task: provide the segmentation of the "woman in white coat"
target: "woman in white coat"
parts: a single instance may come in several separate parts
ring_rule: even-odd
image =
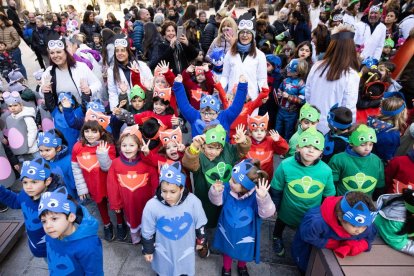
[[[114,44],[115,48],[115,54],[114,63],[108,70],[108,89],[110,108],[112,110],[119,105],[119,95],[122,94],[129,96],[130,89],[135,85],[139,85],[144,91],[152,89],[153,76],[149,67],[143,62],[136,60],[129,46],[128,40],[123,36],[121,35],[116,37]]]
[[[309,74],[306,82],[305,95],[306,102],[319,108],[321,112],[320,121],[316,127],[325,134],[329,131],[327,120],[327,116],[332,106],[336,104],[349,108],[353,113],[353,120],[355,123],[356,111],[356,105],[358,97],[359,76],[358,73],[359,64],[353,39],[354,33],[351,26],[346,26],[341,24],[333,29],[331,37],[331,41],[325,54],[324,59],[315,63],[312,68]]]
[[[244,75],[248,81],[248,97],[252,100],[256,99],[260,90],[263,86],[267,86],[267,68],[265,54],[258,49],[257,50],[254,37],[255,35],[255,19],[250,13],[246,13],[239,18],[238,29],[238,39],[232,46],[229,52],[225,55],[223,67],[223,72],[220,81],[222,85],[229,94],[237,86],[240,75]]]

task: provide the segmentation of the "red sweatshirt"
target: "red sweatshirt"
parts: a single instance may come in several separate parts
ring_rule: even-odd
[[[414,165],[414,160],[407,155],[403,156],[399,156],[392,159],[385,168],[385,178],[387,193],[395,193],[393,187],[393,183],[398,181],[400,185],[406,187],[409,183],[414,184],[414,175],[413,171]],[[403,189],[399,189],[400,191]]]
[[[192,80],[190,75],[185,69],[182,73],[183,80],[183,84],[186,90],[190,103],[196,110],[200,110],[200,101],[202,94],[200,91],[202,89],[200,85]],[[205,71],[205,75],[206,81],[205,79],[206,92],[211,95],[214,91],[214,87],[215,85],[212,72],[211,71],[207,71],[206,73]]]

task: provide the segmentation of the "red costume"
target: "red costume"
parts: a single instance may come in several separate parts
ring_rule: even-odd
[[[205,81],[206,91],[203,91],[200,85],[192,80],[190,75],[185,69],[182,73],[183,80],[183,84],[186,90],[189,100],[190,104],[197,110],[201,109],[200,108],[200,100],[203,93],[207,93],[211,95],[214,91],[214,87],[215,85],[212,72],[208,71],[204,73],[206,79]]]

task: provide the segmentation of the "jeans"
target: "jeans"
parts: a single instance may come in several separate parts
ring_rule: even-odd
[[[27,73],[25,68],[22,62],[21,56],[22,54],[20,48],[16,48],[11,51],[11,52],[13,60],[15,61],[20,69],[20,71],[27,80]]]
[[[283,138],[288,141],[294,133],[298,118],[298,111],[290,112],[285,109],[281,108],[278,111],[276,120],[276,124],[275,128]]]

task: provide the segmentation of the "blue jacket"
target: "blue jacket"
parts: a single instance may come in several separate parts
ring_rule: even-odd
[[[295,29],[295,25],[292,24],[290,27],[290,34],[294,41],[295,45],[299,45],[301,42],[306,41],[310,41],[311,39],[311,33],[309,28],[306,22],[302,21],[297,23],[296,27]]]
[[[345,231],[342,226],[338,223],[337,216],[335,212],[335,206],[342,197],[327,197],[324,201],[321,206],[310,209],[305,215],[295,235],[292,245],[292,258],[301,271],[306,271],[312,246],[319,248],[325,248],[330,240],[342,241],[351,240],[360,241],[364,240],[368,243],[368,247],[366,251],[369,251],[376,235],[376,229],[373,224],[367,228],[364,232],[356,236],[352,236]]]
[[[78,129],[70,127],[67,122],[64,115],[65,111],[61,112],[57,106],[53,110],[51,114],[53,118],[55,127],[57,129],[62,133],[68,144],[68,151],[71,152],[74,145],[77,141],[81,132]],[[82,108],[79,105],[79,107],[75,109],[73,113],[73,117],[76,117],[83,116]]]
[[[377,118],[369,116],[368,118],[367,125],[375,129],[377,137],[377,143],[375,143],[372,152],[376,154],[379,157],[385,162],[391,160],[394,156],[400,144],[400,134],[399,130],[391,130],[394,126],[391,124],[377,119]]]
[[[142,47],[142,42],[144,34],[144,24],[140,20],[136,20],[133,25],[134,29],[132,33],[131,37],[133,41],[133,45],[136,49],[137,52],[143,52]]]
[[[103,260],[102,245],[101,241],[97,235],[99,224],[97,220],[92,216],[90,214],[85,207],[79,205],[83,213],[83,217],[81,222],[74,233],[62,239],[54,239],[48,236],[46,237],[48,264],[50,275],[62,276],[60,275],[89,275],[93,276],[104,275],[103,270]]]
[[[179,109],[186,120],[190,123],[192,132],[192,137],[203,134],[197,130],[196,124],[197,120],[201,120],[201,113],[197,110],[189,103],[185,89],[182,83],[174,82],[173,88],[172,90],[174,91]],[[239,83],[235,97],[231,106],[225,110],[219,112],[217,119],[219,122],[228,133],[230,132],[230,127],[233,122],[242,111],[248,90],[247,89],[247,83]],[[227,136],[227,142],[229,137]]]

